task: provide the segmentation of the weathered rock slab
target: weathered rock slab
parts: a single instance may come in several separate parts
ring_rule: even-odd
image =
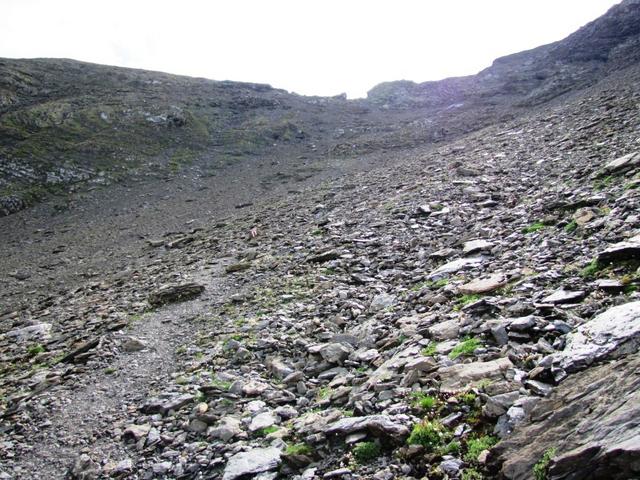
[[[573,372],[584,368],[599,360],[621,356],[630,353],[637,352],[640,342],[640,301],[614,307],[599,315],[590,321],[579,326],[575,332],[568,334],[565,349],[556,356],[556,363],[567,372]]]
[[[278,467],[281,462],[281,451],[276,448],[256,448],[246,452],[242,452],[234,455],[228,461],[223,474],[223,480],[234,480],[247,475],[260,473],[272,470]]]

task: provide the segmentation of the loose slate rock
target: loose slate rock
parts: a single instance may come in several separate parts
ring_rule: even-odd
[[[542,303],[557,304],[562,304],[573,303],[581,301],[586,295],[584,291],[570,291],[559,289],[550,295],[546,297],[542,300]]]
[[[341,419],[327,426],[323,431],[327,434],[334,434],[345,435],[355,432],[367,430],[379,434],[385,434],[394,437],[403,437],[409,434],[409,429],[405,424],[409,419],[402,415],[393,416],[381,415],[372,415],[363,417],[350,417]]]
[[[617,243],[611,246],[598,254],[597,258],[598,262],[607,263],[618,261],[622,261],[636,258],[640,258],[640,235],[636,235],[629,240]]]
[[[428,276],[428,280],[437,280],[445,277],[450,274],[469,267],[476,266],[480,265],[483,261],[483,257],[470,257],[468,258],[462,258],[454,260],[443,265],[432,272]]]
[[[148,299],[149,303],[153,306],[158,306],[170,303],[187,300],[195,297],[201,294],[205,288],[203,285],[192,282],[188,282],[188,283],[164,285],[150,295]]]
[[[561,368],[569,372],[576,371],[587,367],[596,361],[607,358],[618,357],[630,353],[637,352],[640,342],[640,301],[614,307],[599,315],[592,320],[578,327],[576,331],[568,335],[565,349],[557,355]]]
[[[459,289],[462,294],[477,294],[488,293],[502,287],[506,284],[506,277],[502,274],[494,274],[489,277],[473,280],[463,285]]]
[[[611,161],[605,165],[604,170],[605,174],[608,173],[622,172],[640,166],[640,152],[633,152],[628,154]]]
[[[281,451],[276,448],[256,448],[246,452],[238,453],[230,458],[225,468],[223,476],[223,480],[234,480],[246,475],[255,474],[272,470],[278,467],[281,462]]]
[[[463,248],[463,254],[466,255],[472,254],[485,251],[490,251],[494,247],[494,243],[481,239],[473,240],[465,242]]]
[[[454,393],[458,391],[472,388],[480,383],[483,379],[500,379],[507,370],[514,367],[512,363],[508,358],[500,358],[486,362],[476,362],[463,364],[459,364],[441,368],[437,371],[442,379],[441,391],[445,393]]]

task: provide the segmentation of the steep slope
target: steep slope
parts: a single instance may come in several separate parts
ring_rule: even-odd
[[[124,178],[175,178],[185,165],[196,165],[203,176],[241,163],[252,165],[261,158],[279,162],[278,170],[295,173],[301,158],[320,161],[316,168],[322,169],[328,158],[350,156],[440,142],[516,116],[534,106],[540,106],[592,84],[612,72],[638,63],[640,17],[638,0],[625,0],[603,16],[562,41],[496,60],[492,66],[474,76],[425,83],[395,82],[379,85],[370,91],[366,100],[348,101],[343,98],[302,97],[263,85],[211,81],[152,72],[95,65],[67,60],[0,60],[0,215],[15,212],[52,193],[64,196],[71,190],[88,185],[106,185]]]
[[[640,67],[613,68],[594,84],[519,113],[517,117],[435,145],[411,135],[413,126],[400,123],[387,126],[386,148],[351,160],[318,159],[326,169],[301,182],[285,176],[278,188],[266,188],[249,175],[274,173],[237,165],[214,177],[178,175],[160,182],[123,183],[87,193],[53,218],[43,206],[0,219],[3,275],[0,280],[0,479],[54,478],[371,479],[626,479],[639,477],[638,347],[640,343],[640,123]],[[375,147],[361,133],[355,152]],[[398,121],[407,112],[380,107]]]

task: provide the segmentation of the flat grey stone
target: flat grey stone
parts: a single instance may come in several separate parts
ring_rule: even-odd
[[[245,452],[237,453],[230,458],[225,468],[223,476],[223,480],[233,480],[247,475],[265,472],[275,469],[281,464],[281,451],[276,448],[256,448]]]

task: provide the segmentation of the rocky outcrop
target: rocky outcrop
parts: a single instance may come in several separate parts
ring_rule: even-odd
[[[512,436],[499,444],[492,453],[494,465],[500,466],[500,474],[507,479],[532,479],[534,465],[541,460],[546,451],[554,452],[549,463],[547,479],[613,479],[620,480],[634,478],[640,475],[638,460],[640,456],[640,427],[637,420],[640,416],[640,359],[633,355],[626,359],[592,368],[572,376],[562,383],[550,397],[539,402],[531,413],[531,422],[516,429]]]

